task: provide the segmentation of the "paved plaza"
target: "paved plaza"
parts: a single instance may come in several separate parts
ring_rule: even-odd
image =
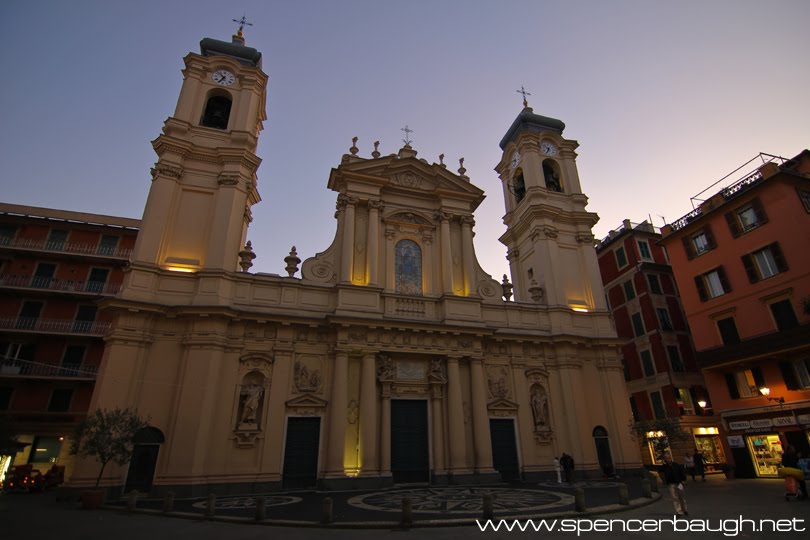
[[[483,532],[475,525],[432,527],[416,527],[406,530],[393,526],[381,529],[328,529],[297,526],[274,526],[203,520],[201,513],[195,518],[168,517],[114,510],[82,511],[76,503],[57,502],[52,493],[39,494],[6,494],[0,497],[0,518],[3,524],[4,537],[91,539],[139,540],[145,537],[204,540],[224,538],[235,540],[282,537],[286,540],[317,538],[324,540],[357,540],[409,536],[440,538],[491,537],[509,535],[541,535],[545,538],[577,538],[576,532]],[[782,480],[730,480],[712,475],[707,482],[687,483],[686,492],[691,518],[716,520],[742,517],[746,519],[810,519],[810,501],[785,501]],[[475,517],[480,510],[478,488],[453,488],[449,490],[427,487],[402,489],[380,492],[333,494],[336,520],[379,519],[379,515],[388,515],[386,521],[396,521],[400,515],[393,508],[406,493],[414,500],[414,519],[418,524],[438,516],[451,520],[461,517]],[[536,486],[532,489],[521,487],[489,487],[495,500],[507,501],[495,507],[496,517],[516,513],[516,507],[528,513],[548,516],[547,522],[567,511],[569,494],[555,486]],[[289,519],[300,517],[291,508],[310,508],[325,495],[301,493],[293,495],[277,494],[272,506],[268,506],[268,519],[273,515],[273,508]],[[610,519],[667,519],[672,517],[672,504],[665,492],[663,498],[649,505],[604,516]],[[668,530],[663,532],[611,533],[582,533],[581,538],[684,538],[688,534],[697,538],[730,538],[722,532],[678,533]],[[216,514],[223,516],[249,516],[253,514],[251,497],[219,499]],[[738,534],[738,538],[806,538],[809,532],[757,533],[745,531]],[[601,490],[606,503],[616,487],[593,485],[582,486],[592,501],[597,499]],[[202,509],[198,501],[178,501],[179,510]]]

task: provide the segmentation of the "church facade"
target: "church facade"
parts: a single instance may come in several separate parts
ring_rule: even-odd
[[[247,240],[252,206],[259,202],[256,147],[265,116],[266,75],[261,71],[261,54],[245,45],[240,33],[231,43],[204,38],[200,54],[187,54],[178,106],[153,144],[158,156],[138,238],[121,294],[102,303],[113,322],[91,408],[129,407],[148,417],[151,427],[139,434],[130,466],[105,470],[104,485],[157,493],[171,489],[179,494],[236,493],[307,487],[338,489],[419,482],[459,484],[552,477],[554,457],[566,452],[574,457],[578,474],[594,476],[640,468],[639,449],[630,437],[630,418],[617,340],[605,304],[591,230],[598,217],[587,211],[575,164],[577,142],[563,138],[563,123],[523,108],[500,143],[504,155],[496,167],[503,185],[507,231],[500,240],[507,246],[512,280],[496,281],[478,265],[473,247],[474,213],[484,195],[464,173],[421,159],[408,143],[395,154],[361,157],[354,145],[329,176],[328,187],[336,193],[336,235],[329,248],[301,262],[294,250],[286,260],[288,276],[249,273],[253,253]],[[93,484],[99,465],[81,460],[70,483],[76,487]]]

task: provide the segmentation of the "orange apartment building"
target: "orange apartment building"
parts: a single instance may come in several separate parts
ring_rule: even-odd
[[[690,435],[687,439],[671,442],[671,454],[676,461],[681,462],[686,453],[692,454],[698,447],[706,458],[709,470],[726,461],[719,426],[719,418],[715,416],[700,369],[697,364],[691,338],[671,267],[664,250],[658,243],[661,238],[660,230],[647,222],[635,224],[626,219],[620,227],[611,231],[597,246],[597,255],[607,301],[615,322],[617,335],[622,341],[622,359],[630,404],[635,421],[669,418],[677,419],[683,431]],[[640,440],[642,459],[646,465],[661,464],[648,438]]]
[[[102,314],[97,317],[96,302],[119,291],[139,227],[139,220],[67,211],[0,203],[0,414],[9,424],[24,448],[15,456],[0,457],[0,477],[12,465],[29,464],[43,472],[55,465],[65,465],[70,472],[69,440],[73,430],[88,409],[104,347],[103,337],[110,326]]]
[[[791,444],[806,457],[810,455],[810,263],[810,151],[806,150],[790,160],[760,154],[765,164],[711,196],[686,216],[663,228],[662,242],[669,254],[698,355],[716,414],[720,415],[728,433],[723,442],[739,477],[775,477],[784,449]]]

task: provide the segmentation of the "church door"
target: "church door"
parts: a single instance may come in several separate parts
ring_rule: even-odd
[[[160,430],[151,426],[139,430],[133,438],[134,442],[133,452],[130,462],[124,491],[127,493],[135,489],[140,493],[150,493],[153,481],[160,447],[166,440]]]
[[[603,473],[607,477],[611,476],[615,473],[611,454],[607,430],[601,426],[597,426],[593,431],[593,435],[595,443],[598,461]]]
[[[503,481],[512,481],[519,480],[520,474],[516,442],[514,423],[513,419],[490,419],[490,429],[493,458],[493,466],[501,475]]]
[[[391,400],[391,468],[394,483],[405,483],[428,482],[430,477],[429,472],[429,460],[427,410],[427,400]]]
[[[288,419],[282,482],[282,487],[286,489],[315,487],[317,478],[320,431],[320,417],[289,417]]]

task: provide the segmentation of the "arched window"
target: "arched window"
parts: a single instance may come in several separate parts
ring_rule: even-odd
[[[514,194],[516,199],[516,203],[519,203],[525,196],[526,189],[522,169],[518,168],[515,172],[513,178],[513,186]]]
[[[222,95],[213,95],[208,99],[201,123],[202,126],[225,130],[228,126],[229,117],[232,103],[229,97]]]
[[[549,191],[559,192],[563,192],[562,182],[559,167],[553,160],[546,159],[543,163],[543,172],[546,186]]]
[[[422,295],[422,256],[421,249],[418,244],[410,240],[400,240],[395,247],[395,274],[396,292],[404,294],[418,295]]]

